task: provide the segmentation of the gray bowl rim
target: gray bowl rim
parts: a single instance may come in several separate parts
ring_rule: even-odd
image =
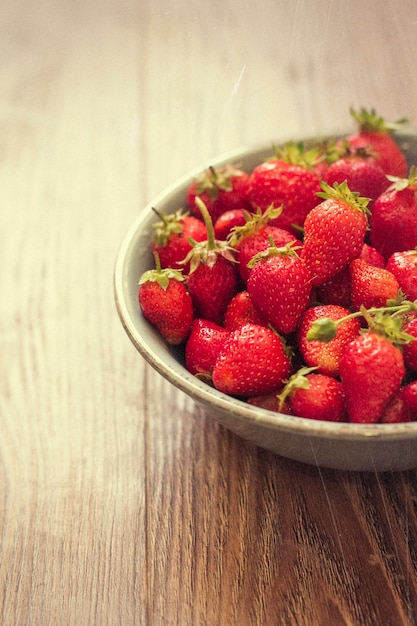
[[[268,428],[311,438],[321,438],[354,441],[368,441],[382,439],[388,441],[417,439],[417,422],[393,424],[352,424],[310,419],[277,413],[250,405],[242,400],[228,396],[196,378],[168,351],[160,356],[149,348],[148,343],[138,330],[130,313],[125,292],[129,270],[128,259],[145,227],[150,225],[156,219],[151,207],[157,207],[166,202],[170,195],[185,189],[195,178],[198,174],[209,166],[219,166],[230,162],[237,163],[254,155],[271,153],[274,145],[282,145],[288,139],[284,138],[267,144],[260,144],[247,148],[243,147],[221,154],[207,162],[203,162],[184,175],[177,178],[142,208],[124,236],[118,250],[114,267],[113,282],[114,298],[118,315],[124,329],[132,343],[147,363],[168,381],[205,408],[228,413],[252,425],[261,425]],[[411,137],[415,140],[417,133],[417,131],[398,132],[396,136],[401,141]],[[323,140],[346,135],[346,129],[323,135]],[[298,140],[307,143],[317,141],[318,137],[305,137]],[[142,320],[151,332],[155,332],[146,320]],[[291,136],[291,140],[298,141]],[[173,210],[181,207],[175,206]]]

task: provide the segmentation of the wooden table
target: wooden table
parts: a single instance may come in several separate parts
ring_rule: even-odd
[[[415,0],[298,0],[294,2],[189,2],[185,0],[40,0],[4,1],[0,9],[0,270],[1,274],[0,469],[0,621],[3,626],[198,626],[202,625],[395,626],[417,624],[417,472],[375,474],[345,473],[302,465],[260,450],[224,429],[147,366],[130,343],[119,322],[113,300],[112,275],[118,247],[130,223],[145,204],[180,175],[223,152],[243,146],[350,128],[349,106],[375,108],[390,121],[405,116],[416,124],[417,6]]]

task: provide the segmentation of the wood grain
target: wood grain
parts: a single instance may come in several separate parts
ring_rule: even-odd
[[[131,346],[117,318],[112,293],[112,270],[120,241],[139,210],[176,177],[222,153],[246,145],[349,127],[349,106],[376,106],[389,120],[407,116],[415,124],[417,6],[414,0],[369,2],[331,0],[257,3],[117,0],[13,2],[7,0],[0,6],[0,193],[1,350],[0,371],[0,622],[6,626],[267,625],[328,626],[411,626],[417,623],[417,564],[416,473],[351,474],[303,466],[254,447],[223,428],[148,367]]]

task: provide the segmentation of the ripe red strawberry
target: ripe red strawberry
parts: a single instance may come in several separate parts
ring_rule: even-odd
[[[212,380],[215,387],[222,392],[234,396],[248,397],[268,393],[280,388],[290,372],[291,364],[290,359],[286,352],[283,342],[279,336],[269,328],[252,324],[247,324],[231,332],[219,354],[212,373]]]
[[[400,251],[411,250],[417,247],[417,167],[411,166],[408,179],[394,180],[392,185],[376,200],[373,206],[371,221],[370,242],[383,256],[386,261],[395,252]]]
[[[382,334],[369,330],[370,331],[359,335],[347,346],[340,363],[340,376],[344,389],[349,420],[354,423],[375,423],[380,420],[384,407],[399,390],[405,374],[405,367],[401,350]]]
[[[417,247],[416,249],[392,253],[394,254],[387,261],[386,269],[390,271],[395,277],[402,291],[409,300],[417,300]]]
[[[368,263],[377,267],[384,268],[385,266],[385,260],[383,256],[372,246],[365,243],[360,254],[360,258]]]
[[[417,381],[412,381],[404,386],[402,389],[402,394],[404,401],[407,406],[409,412],[413,421],[417,420]]]
[[[184,278],[179,270],[161,269],[158,255],[155,254],[156,268],[143,273],[139,280],[138,299],[140,308],[145,318],[158,329],[163,338],[170,344],[177,345],[183,342],[187,337],[190,331],[193,319],[193,307],[191,298],[184,284]]]
[[[272,325],[279,333],[286,334],[293,332],[296,328],[301,314],[305,309],[309,302],[311,290],[311,279],[310,274],[303,261],[292,246],[288,244],[287,246],[279,248],[273,245],[265,251],[255,255],[250,264],[252,268],[247,284],[247,290],[254,305],[268,323]]]
[[[413,372],[417,372],[417,317],[413,317],[407,321],[404,326],[404,332],[415,338],[413,340],[403,346],[403,356],[406,367]]]
[[[330,278],[316,288],[316,298],[318,302],[325,304],[333,304],[341,306],[345,308],[349,308],[351,304],[351,297],[350,278],[349,265],[340,271],[334,276]]]
[[[332,340],[325,342],[318,340],[312,328],[313,323],[322,318],[328,318],[334,320],[341,320],[350,314],[349,310],[341,306],[329,304],[331,305],[320,305],[314,306],[308,309],[302,314],[297,331],[297,343],[305,363],[308,367],[316,367],[318,373],[334,376],[338,376],[340,360],[347,345],[359,334],[361,327],[359,320],[355,318],[350,318],[343,321],[338,325],[336,336]]]
[[[189,241],[189,237],[196,241],[204,241],[207,237],[207,232],[203,221],[180,210],[172,214],[163,214],[153,209],[160,219],[159,221],[153,224],[154,233],[151,245],[153,253],[157,253],[159,257],[162,268],[182,269],[184,273],[188,273],[189,267],[182,263],[192,247]]]
[[[344,390],[341,382],[331,376],[315,372],[313,368],[305,368],[303,367],[292,375],[284,387],[278,397],[280,402],[278,410],[288,402],[291,414],[301,417],[318,420],[339,422],[346,420],[346,412]]]
[[[216,239],[221,240],[226,240],[234,227],[239,226],[243,226],[245,225],[250,214],[244,209],[241,209],[237,209],[229,210],[219,216],[219,217],[214,224],[214,230]]]
[[[230,301],[225,312],[223,324],[224,328],[230,331],[235,330],[244,324],[251,323],[265,326],[266,323],[258,310],[254,306],[249,294],[246,290],[244,290],[237,293]]]
[[[203,216],[207,231],[207,241],[193,242],[193,247],[186,260],[190,265],[190,270],[187,280],[187,285],[191,295],[196,316],[222,325],[225,311],[229,302],[238,290],[238,279],[233,256],[230,246],[225,242],[215,241],[212,221],[206,207],[198,197],[196,201]]]
[[[360,148],[372,149],[374,157],[385,173],[391,175],[401,177],[406,176],[407,170],[407,165],[405,157],[402,151],[396,143],[393,137],[393,132],[403,126],[408,120],[402,119],[392,123],[386,122],[383,118],[378,116],[374,109],[368,110],[363,108],[358,112],[351,109],[352,116],[360,126],[358,132],[347,137],[346,139],[353,150]]]
[[[359,258],[352,261],[350,265],[351,289],[351,298],[354,309],[359,310],[361,306],[368,308],[385,306],[388,300],[396,300],[400,287],[394,275],[387,269],[376,267]]]
[[[383,410],[380,421],[386,424],[403,423],[417,420],[417,406],[413,406],[415,403],[416,391],[417,389],[415,382],[400,388],[387,404]]]
[[[321,285],[337,274],[361,253],[367,228],[367,209],[368,199],[362,198],[355,192],[351,192],[345,182],[339,185],[336,182],[333,188],[322,181],[323,193],[319,194],[324,200],[311,210],[304,223],[304,240],[301,256],[310,272],[313,285]]]
[[[291,409],[289,403],[285,402],[284,404],[280,403],[279,398],[276,391],[268,393],[249,397],[246,401],[250,405],[269,410],[269,411],[282,413],[287,415],[291,413]]]
[[[301,147],[290,142],[281,149],[276,151],[276,156],[260,164],[253,169],[251,174],[249,196],[254,210],[259,209],[265,211],[270,205],[283,207],[282,213],[274,220],[274,224],[297,235],[302,227],[307,214],[319,201],[316,194],[320,191],[319,176],[313,167],[314,161],[308,160],[308,153]]]
[[[230,333],[224,327],[209,321],[198,318],[193,321],[192,327],[185,346],[185,359],[186,367],[190,373],[204,379],[208,382],[210,381],[213,368],[218,355],[226,340]]]
[[[190,186],[187,193],[187,198],[189,207],[192,214],[198,217],[200,216],[200,211],[196,201],[197,196],[205,204],[214,224],[220,215],[230,210],[239,209],[245,209],[250,210],[251,206],[248,199],[249,181],[249,174],[230,164],[217,167],[211,167],[204,171],[200,175]]]
[[[239,262],[238,269],[239,274],[243,283],[246,284],[252,269],[248,265],[251,260],[256,254],[265,250],[270,246],[271,236],[274,243],[277,247],[282,247],[290,243],[298,244],[301,248],[301,243],[293,234],[286,230],[273,225],[272,223],[276,216],[280,214],[281,208],[276,209],[272,204],[263,213],[259,211],[247,217],[245,225],[236,227],[230,232],[229,243],[237,253]]]

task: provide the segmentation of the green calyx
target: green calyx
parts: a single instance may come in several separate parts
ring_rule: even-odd
[[[388,301],[386,306],[382,307],[375,307],[368,309],[362,306],[360,310],[345,316],[337,320],[333,320],[325,317],[320,318],[313,323],[306,336],[308,341],[315,340],[324,342],[328,342],[335,338],[339,327],[343,322],[354,318],[363,317],[368,325],[368,329],[383,335],[396,345],[404,345],[414,340],[414,337],[403,331],[404,322],[409,314],[417,312],[417,301],[411,301],[403,300],[399,303],[395,300],[393,301]]]
[[[408,119],[402,118],[393,122],[387,122],[383,117],[379,116],[373,108],[369,110],[364,108],[362,108],[358,111],[350,107],[350,114],[359,126],[360,131],[365,132],[374,132],[390,134],[402,128],[408,123]]]
[[[157,282],[165,292],[168,287],[170,280],[173,279],[181,282],[185,280],[185,278],[182,273],[182,270],[178,270],[170,268],[161,269],[160,259],[158,254],[156,251],[153,256],[155,261],[155,268],[144,272],[140,278],[138,284],[142,285],[147,282]]]
[[[309,389],[309,381],[307,375],[318,369],[315,367],[302,367],[296,372],[286,381],[281,393],[276,396],[279,402],[278,406],[278,410],[281,411],[284,406],[286,401],[289,400],[294,393],[298,389]]]
[[[387,175],[388,180],[390,180],[391,184],[387,190],[388,191],[394,190],[397,191],[401,191],[407,188],[409,188],[413,190],[417,189],[417,165],[411,165],[410,168],[408,178],[404,178],[396,177],[391,175]]]
[[[231,178],[240,174],[233,166],[226,166],[222,168],[216,168],[211,166],[206,170],[197,178],[196,193],[198,194],[207,193],[211,200],[215,200],[217,198],[219,190],[228,191],[232,191],[233,187]]]
[[[160,213],[156,208],[152,207],[152,209],[158,217],[160,221],[153,223],[154,233],[154,241],[157,247],[162,247],[166,246],[169,238],[172,233],[180,234],[183,230],[183,226],[181,220],[189,214],[181,209],[172,214],[168,214]]]
[[[282,212],[283,208],[282,206],[276,207],[272,204],[263,212],[259,207],[254,213],[245,212],[246,223],[241,226],[235,226],[231,231],[228,237],[228,242],[230,246],[235,247],[246,237],[255,233],[272,220],[280,216]]]
[[[254,255],[247,265],[248,268],[253,268],[259,261],[267,259],[276,256],[286,256],[297,257],[299,256],[297,250],[301,248],[295,241],[290,242],[284,246],[280,247],[276,246],[272,237],[270,235],[269,240],[270,246]]]
[[[317,145],[310,148],[308,150],[303,142],[288,141],[282,146],[274,146],[274,157],[292,165],[298,165],[308,169],[312,169],[323,161],[324,155]]]
[[[370,212],[368,206],[370,200],[369,198],[361,197],[358,192],[351,191],[346,181],[339,183],[335,182],[332,187],[323,181],[320,181],[320,185],[323,191],[316,194],[325,200],[331,199],[335,199],[348,204],[358,210],[365,214],[369,214]]]
[[[203,201],[197,196],[195,202],[201,213],[206,227],[207,235],[207,240],[198,242],[190,237],[189,242],[192,248],[186,257],[182,262],[184,264],[190,263],[190,274],[196,270],[201,262],[211,268],[215,265],[218,255],[222,256],[231,262],[236,262],[234,255],[234,250],[227,241],[216,241],[213,224],[209,211]]]

